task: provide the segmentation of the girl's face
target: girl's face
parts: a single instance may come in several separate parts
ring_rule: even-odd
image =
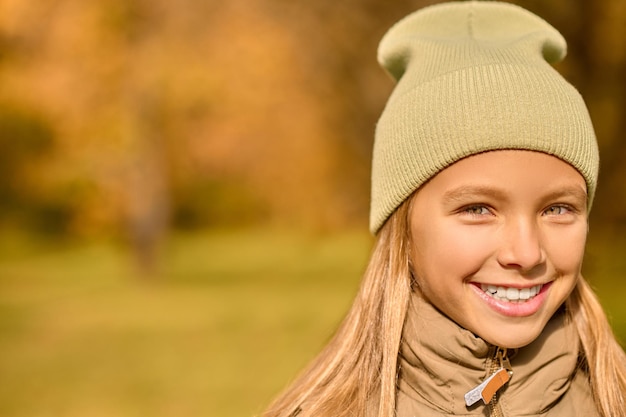
[[[421,187],[413,198],[410,215],[412,243],[411,259],[416,280],[423,296],[454,321],[495,346],[512,348],[522,347],[537,338],[550,318],[572,292],[580,273],[587,231],[587,197],[585,180],[573,167],[557,158],[543,153],[527,151],[504,150],[483,153],[466,158],[446,168]]]

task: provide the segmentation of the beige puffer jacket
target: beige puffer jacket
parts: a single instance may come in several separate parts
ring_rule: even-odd
[[[409,309],[400,355],[400,372],[398,382],[397,417],[484,416],[511,417],[522,416],[571,417],[576,416],[595,417],[600,415],[594,405],[586,373],[579,368],[579,342],[573,325],[566,323],[565,314],[559,313],[553,317],[537,340],[525,347],[512,351],[507,351],[490,345],[470,332],[462,328],[416,295]],[[489,404],[484,404],[482,400],[468,407],[463,396],[477,386],[503,364],[508,358],[513,376],[496,394]]]

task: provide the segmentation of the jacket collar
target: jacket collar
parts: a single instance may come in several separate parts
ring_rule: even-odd
[[[403,332],[403,340],[399,355],[400,370],[398,387],[410,398],[434,410],[448,414],[485,415],[485,405],[481,402],[466,408],[464,394],[479,384],[491,374],[486,368],[491,356],[495,354],[496,348],[460,326],[415,294],[412,300]],[[549,322],[539,337],[530,344],[509,354],[513,375],[511,379],[498,393],[500,403],[506,408],[516,410],[521,414],[539,414],[551,408],[567,390],[578,365],[579,342],[573,325],[567,322],[565,314],[557,313]]]

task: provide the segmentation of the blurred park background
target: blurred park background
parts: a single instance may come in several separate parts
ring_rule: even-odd
[[[376,120],[393,85],[375,61],[377,43],[387,28],[405,14],[435,1],[325,0],[106,0],[50,0],[44,1],[0,0],[0,415],[16,417],[167,416],[235,417],[257,414],[322,346],[351,302],[373,241],[367,232],[370,154]],[[550,21],[569,40],[569,56],[557,67],[586,97],[601,147],[601,179],[592,215],[585,273],[599,293],[620,339],[626,341],[626,128],[626,3],[622,0],[521,0],[516,2]]]

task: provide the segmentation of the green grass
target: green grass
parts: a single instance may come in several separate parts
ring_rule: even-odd
[[[150,279],[136,275],[128,254],[122,248],[105,243],[88,245],[44,244],[16,239],[0,241],[0,416],[14,417],[167,416],[199,416],[222,417],[249,416],[259,412],[270,400],[324,344],[350,304],[368,255],[371,240],[366,234],[350,233],[317,237],[265,230],[248,232],[226,232],[173,236],[163,251],[158,275]],[[626,290],[624,251],[626,244],[590,244],[587,276],[592,276],[620,337],[626,336],[626,310],[623,301]]]
[[[0,256],[0,416],[179,416],[249,416],[259,412],[277,391],[318,351],[349,305],[369,250],[367,235],[345,234],[331,239],[307,238],[267,231],[248,233],[227,233],[174,237],[165,249],[159,275],[149,280],[134,275],[127,253],[111,245],[50,248],[41,247],[13,249]]]

